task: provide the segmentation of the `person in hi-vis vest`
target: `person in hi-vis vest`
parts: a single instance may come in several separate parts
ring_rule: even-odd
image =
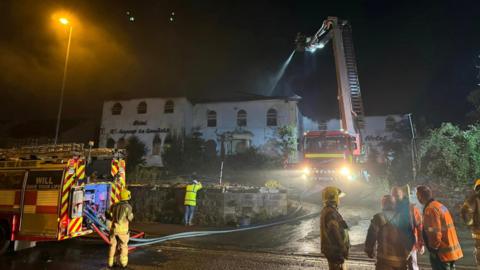
[[[184,204],[185,206],[184,223],[187,227],[189,224],[189,226],[193,225],[192,221],[194,216],[196,205],[197,192],[201,189],[202,189],[202,185],[199,181],[195,180],[193,180],[191,184],[186,185],[186,190]]]

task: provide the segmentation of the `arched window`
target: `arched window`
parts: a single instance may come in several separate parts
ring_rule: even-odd
[[[126,140],[124,139],[126,138],[122,138],[118,140],[117,145],[117,149],[125,149],[125,148],[127,144]]]
[[[107,148],[114,148],[115,146],[115,140],[111,138],[108,138],[106,145]]]
[[[393,131],[395,127],[395,120],[392,116],[388,116],[385,120],[385,130],[388,131]]]
[[[239,110],[237,114],[237,124],[240,128],[241,127],[247,126],[247,112],[244,110]]]
[[[267,126],[277,126],[277,111],[274,109],[272,108],[268,110],[267,113],[266,118],[267,116]]]
[[[120,115],[122,111],[122,105],[119,103],[115,103],[112,108],[111,111],[113,116],[114,115]]]
[[[145,114],[147,111],[147,106],[146,102],[143,101],[139,103],[137,107],[137,113],[140,114]]]
[[[174,111],[174,102],[171,100],[169,100],[165,102],[164,113],[173,113]]]
[[[160,155],[161,153],[161,139],[158,134],[156,134],[153,140],[152,147],[152,155]]]
[[[217,125],[217,113],[214,111],[208,111],[207,116],[207,127],[216,127]]]

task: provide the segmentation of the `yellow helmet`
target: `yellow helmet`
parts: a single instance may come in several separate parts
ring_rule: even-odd
[[[339,198],[342,197],[343,197],[344,193],[338,188],[332,186],[328,186],[323,189],[322,194],[323,202],[324,204],[333,203],[337,205],[339,204]]]
[[[480,179],[478,179],[475,181],[474,190],[477,191],[478,191],[479,188],[480,190]]]
[[[125,188],[123,189],[122,190],[120,194],[120,200],[122,201],[126,201],[131,199],[131,192]]]

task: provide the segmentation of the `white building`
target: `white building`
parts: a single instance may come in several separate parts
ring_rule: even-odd
[[[108,101],[104,103],[99,142],[100,147],[114,147],[121,148],[125,147],[128,137],[135,135],[148,147],[146,158],[147,165],[154,166],[162,166],[161,154],[165,140],[168,134],[181,136],[197,135],[216,147],[217,153],[224,149],[226,155],[243,151],[252,146],[259,148],[266,152],[272,151],[271,143],[275,136],[276,127],[291,125],[297,127],[297,135],[301,133],[302,117],[298,108],[299,96],[292,97],[259,97],[211,102],[192,102],[185,97],[175,98],[154,98]]]

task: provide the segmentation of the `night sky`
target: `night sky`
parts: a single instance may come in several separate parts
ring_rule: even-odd
[[[294,48],[293,42],[297,32],[313,34],[327,16],[336,16],[350,21],[352,25],[361,86],[367,115],[414,112],[418,117],[425,116],[430,122],[450,121],[463,122],[465,115],[470,109],[466,101],[467,93],[475,88],[478,71],[475,66],[480,50],[480,1],[395,1],[373,0],[331,1],[211,1],[202,0],[180,1],[78,1],[43,1],[1,0],[0,5],[0,114],[0,120],[52,119],[56,116],[67,40],[67,28],[58,24],[55,19],[66,12],[73,16],[73,36],[66,88],[65,118],[99,119],[104,99],[186,95],[193,98],[216,98],[236,96],[248,93],[269,95],[275,75]],[[336,80],[331,45],[314,54],[296,53],[273,94],[278,95],[296,93],[304,98],[301,105],[305,114],[316,119],[325,119],[336,115]]]

